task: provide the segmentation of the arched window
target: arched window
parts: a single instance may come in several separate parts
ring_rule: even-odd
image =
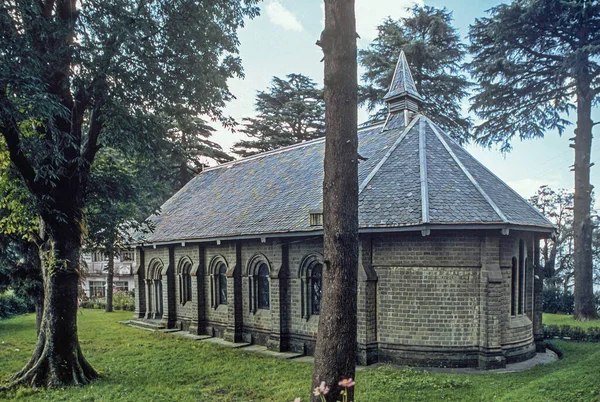
[[[226,275],[227,269],[224,263],[220,263],[218,267],[218,276],[219,298],[219,304],[227,304],[227,279]]]
[[[512,261],[511,282],[511,315],[514,316],[516,315],[516,301],[518,292],[517,289],[518,280],[517,282],[518,274],[518,269],[517,258],[513,256]]]
[[[523,314],[524,310],[524,299],[523,301],[524,293],[524,281],[525,277],[524,254],[525,256],[524,248],[524,244],[523,240],[519,240],[519,257],[518,261],[519,267],[518,266],[519,271],[518,278],[518,314]]]
[[[256,274],[255,282],[257,285],[257,289],[258,309],[270,309],[270,295],[269,272],[269,268],[265,263],[261,263],[258,267]]]
[[[320,308],[322,289],[322,264],[316,264],[311,271],[311,314],[316,315],[320,314]]]
[[[179,285],[179,299],[181,304],[185,304],[187,302],[192,300],[192,283],[191,276],[192,264],[190,258],[185,257],[178,263],[177,273]]]
[[[223,256],[217,255],[212,258],[208,266],[208,271],[210,283],[209,285],[210,289],[210,304],[212,308],[216,309],[221,305],[226,305],[228,297],[227,286],[227,275],[228,267],[227,262]]]
[[[300,280],[301,310],[301,314],[303,318],[308,320],[311,315],[316,315],[320,314],[321,299],[322,293],[322,283],[323,261],[321,254],[317,253],[305,256],[300,263],[298,274]]]

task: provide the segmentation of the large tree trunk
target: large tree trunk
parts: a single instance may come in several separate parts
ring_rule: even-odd
[[[55,228],[48,227],[48,237],[41,252],[41,256],[44,286],[44,308],[36,346],[31,358],[22,370],[11,377],[12,382],[10,386],[29,385],[36,387],[60,387],[86,384],[98,376],[97,372],[92,368],[83,356],[78,340],[77,331],[77,307],[79,272],[80,242],[81,238],[78,226],[55,222]],[[77,227],[68,231],[67,226]]]
[[[324,163],[323,201],[324,223],[324,249],[323,290],[312,383],[314,388],[324,381],[331,391],[326,395],[327,401],[341,400],[340,393],[343,389],[338,384],[339,380],[355,376],[357,324],[358,225],[357,102],[357,69],[354,0],[325,0],[325,28],[318,43],[323,48],[325,65],[324,80],[324,94],[326,109],[326,145]],[[319,396],[312,395],[313,401],[319,401]],[[352,388],[348,400],[353,400]]]
[[[593,187],[590,183],[590,163],[592,140],[592,130],[593,124],[591,118],[592,95],[589,80],[583,79],[577,83],[577,123],[575,141],[575,161],[574,166],[575,186],[573,223],[574,237],[574,261],[575,281],[574,296],[575,300],[574,315],[575,320],[584,321],[597,318],[593,288],[592,222],[591,217],[591,193]]]
[[[114,268],[114,259],[115,255],[114,250],[111,246],[108,251],[108,265],[106,287],[106,301],[105,312],[113,312],[113,290]]]

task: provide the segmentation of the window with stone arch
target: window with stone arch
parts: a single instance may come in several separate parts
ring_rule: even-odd
[[[191,275],[192,267],[192,263],[189,257],[183,257],[179,262],[177,269],[178,286],[179,294],[179,302],[183,305],[192,300],[192,279]]]
[[[222,305],[227,305],[228,298],[227,285],[227,279],[228,265],[226,260],[222,255],[217,255],[210,260],[208,274],[209,272],[210,284],[210,293],[211,307],[215,309]]]
[[[220,263],[217,270],[218,278],[219,297],[218,298],[219,304],[226,305],[227,303],[227,275],[226,277],[227,268],[224,263]]]
[[[525,299],[526,277],[527,262],[525,244],[523,240],[519,239],[518,244],[517,255],[511,259],[511,299],[510,310],[511,316],[523,315],[525,311]]]
[[[301,313],[303,318],[308,319],[314,315],[319,315],[320,311],[322,291],[322,281],[323,259],[321,254],[315,253],[304,257],[300,265],[298,273],[301,284]]]
[[[270,280],[271,268],[268,260],[262,255],[255,255],[250,261],[248,265],[248,277],[250,301],[250,311],[255,313],[259,310],[270,310]]]

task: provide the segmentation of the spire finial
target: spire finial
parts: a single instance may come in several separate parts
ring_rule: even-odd
[[[394,113],[404,113],[404,126],[408,125],[408,122],[413,114],[419,112],[419,108],[423,100],[416,87],[404,51],[401,51],[396,66],[393,78],[388,91],[383,99],[388,105],[389,117]]]

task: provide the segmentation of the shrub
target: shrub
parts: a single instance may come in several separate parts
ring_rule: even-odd
[[[557,314],[555,313],[569,314],[573,314],[574,304],[574,297],[571,291],[564,292],[560,287],[550,286],[543,289],[543,312]]]
[[[12,291],[7,291],[7,292],[0,294],[0,319],[4,318],[13,317],[11,316],[27,313],[32,311],[31,306],[29,306],[27,302],[13,293]],[[35,309],[33,307],[33,312]]]

